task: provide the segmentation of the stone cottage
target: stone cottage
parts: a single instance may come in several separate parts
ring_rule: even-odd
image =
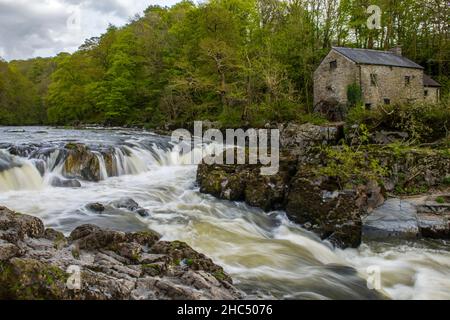
[[[440,84],[424,74],[424,68],[403,56],[400,47],[387,51],[334,47],[322,62],[314,74],[314,102],[316,110],[324,112],[323,108],[335,108],[339,106],[347,106],[349,102],[349,90],[356,90],[367,109],[381,105],[400,103],[408,103],[424,101],[438,102],[440,94]]]
[[[441,85],[430,77],[428,75],[424,74],[424,96],[426,101],[429,102],[433,103],[441,101],[440,100],[440,93]]]

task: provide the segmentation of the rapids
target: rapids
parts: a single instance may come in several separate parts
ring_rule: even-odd
[[[381,271],[380,277],[383,294],[392,299],[450,299],[450,252],[448,243],[441,241],[426,241],[411,243],[365,243],[359,249],[339,250],[289,221],[284,212],[267,213],[240,203],[221,201],[200,193],[195,183],[196,166],[190,164],[190,155],[180,154],[179,149],[170,143],[170,138],[148,132],[119,129],[115,130],[92,129],[86,130],[68,130],[36,127],[0,128],[0,204],[16,211],[37,216],[49,226],[68,233],[80,224],[92,223],[103,227],[126,231],[136,231],[148,228],[158,231],[167,240],[181,240],[210,257],[232,276],[237,287],[246,293],[247,298],[330,299],[372,299],[378,296],[367,288],[368,268],[375,266]],[[61,151],[66,143],[78,142],[89,146],[98,157],[101,169],[101,179],[98,183],[81,181],[82,187],[77,189],[52,187],[50,181],[56,177],[63,179],[64,155]],[[120,210],[100,215],[87,210],[86,205],[94,202],[107,203],[124,198],[132,198],[151,213],[149,217],[142,217]],[[109,178],[101,151],[112,147],[118,175]]]

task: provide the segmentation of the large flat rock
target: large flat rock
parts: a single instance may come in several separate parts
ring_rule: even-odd
[[[417,210],[414,203],[406,200],[396,199],[389,199],[383,205],[376,209],[368,216],[363,219],[363,232],[362,236],[364,241],[377,240],[384,240],[388,238],[403,239],[417,239],[420,235],[417,217]]]

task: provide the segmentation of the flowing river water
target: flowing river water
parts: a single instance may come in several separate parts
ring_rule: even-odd
[[[162,234],[165,240],[181,240],[210,257],[233,277],[236,286],[245,292],[247,298],[262,299],[369,299],[380,297],[372,290],[368,289],[366,279],[375,275],[367,273],[375,268],[380,271],[381,291],[385,297],[395,299],[450,299],[450,245],[444,241],[423,241],[411,243],[365,243],[358,249],[339,250],[289,221],[284,212],[267,213],[244,204],[218,200],[208,195],[201,194],[195,182],[197,166],[189,165],[189,155],[181,155],[169,138],[148,132],[125,130],[68,130],[36,127],[0,128],[0,205],[41,218],[46,224],[67,234],[81,224],[92,223],[103,227],[126,231],[153,229]],[[69,142],[83,143],[98,151],[99,163],[104,164],[101,148],[112,148],[118,175],[110,178],[102,165],[100,182],[81,181],[81,188],[60,188],[51,186],[52,179],[61,176],[64,159],[60,151]],[[97,214],[87,209],[85,205],[95,202],[106,203],[130,197],[151,214],[148,218],[120,210]]]

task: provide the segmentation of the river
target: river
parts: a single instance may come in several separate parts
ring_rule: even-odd
[[[267,213],[244,204],[218,200],[208,195],[201,194],[195,182],[196,167],[171,144],[169,138],[148,132],[121,129],[113,130],[99,129],[71,130],[42,127],[0,127],[0,205],[41,218],[47,225],[68,234],[77,226],[88,223],[124,231],[136,231],[150,228],[162,234],[165,240],[181,240],[210,257],[231,275],[237,287],[250,299],[372,299],[378,297],[367,285],[366,278],[375,276],[369,270],[380,270],[381,291],[388,299],[450,299],[450,245],[444,241],[419,241],[412,243],[365,243],[358,249],[339,250],[289,221],[284,212]],[[81,188],[60,188],[51,186],[51,180],[62,175],[63,158],[59,151],[69,142],[82,143],[100,152],[103,148],[113,148],[119,176],[111,177],[103,170],[100,182],[81,182]],[[132,198],[151,213],[148,218],[118,210],[101,215],[87,210],[86,205],[94,202],[109,203],[124,198]],[[13,147],[20,156],[12,156],[7,150]]]

